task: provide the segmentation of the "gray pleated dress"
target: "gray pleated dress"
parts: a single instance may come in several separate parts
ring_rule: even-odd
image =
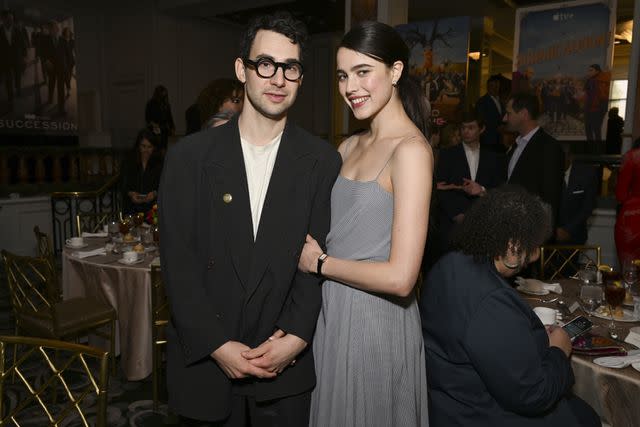
[[[415,297],[401,298],[369,293],[332,281],[325,281],[322,290],[323,300],[313,344],[316,365],[317,383],[312,395],[310,427],[412,427],[428,425],[427,392],[425,357],[419,312]],[[385,261],[389,259],[393,210],[393,196],[379,185],[376,180],[364,182],[349,180],[339,175],[332,192],[331,203],[332,213],[330,233],[327,238],[327,254],[337,258],[368,261]]]

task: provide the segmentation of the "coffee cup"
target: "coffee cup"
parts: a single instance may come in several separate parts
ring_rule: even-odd
[[[84,241],[82,237],[72,237],[66,240],[66,244],[73,247],[79,247],[83,245],[84,243]]]
[[[554,325],[557,319],[557,311],[554,309],[546,307],[535,307],[533,310],[539,318],[543,324],[543,325],[547,326]]]
[[[123,253],[123,260],[128,263],[132,263],[138,260],[138,253],[134,251],[127,251]]]

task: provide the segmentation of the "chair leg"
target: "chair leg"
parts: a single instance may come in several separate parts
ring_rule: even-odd
[[[116,374],[115,343],[115,324],[116,320],[112,319],[110,327],[111,327],[110,334],[110,353],[112,372],[112,374],[115,378]]]
[[[155,341],[152,344],[152,387],[153,409],[156,412],[158,408],[159,396],[159,355],[158,346]]]

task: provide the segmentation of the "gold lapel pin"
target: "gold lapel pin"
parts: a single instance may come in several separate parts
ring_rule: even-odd
[[[223,196],[223,201],[228,204],[229,202],[230,204],[233,198],[231,194],[227,193],[226,192]]]

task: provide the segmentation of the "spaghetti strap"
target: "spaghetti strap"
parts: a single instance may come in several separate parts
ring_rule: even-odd
[[[390,161],[393,156],[395,152],[395,147],[391,154],[387,160],[374,179],[374,181],[377,181],[379,177],[382,173]],[[406,139],[407,141],[413,139],[417,137],[416,135],[411,135],[413,136],[410,136]],[[402,142],[405,140],[401,141]]]
[[[389,157],[374,179],[374,181],[377,181],[379,177],[386,167],[390,161],[394,154],[395,150],[393,151]]]

